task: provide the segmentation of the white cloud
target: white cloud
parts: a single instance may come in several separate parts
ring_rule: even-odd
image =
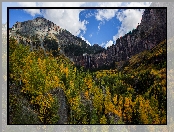
[[[101,22],[100,22],[98,26],[98,32],[100,30]]]
[[[119,13],[117,9],[115,10],[110,10],[104,9],[106,10],[98,10],[98,11],[95,15],[96,19],[100,21],[103,21],[107,20],[107,21],[111,19],[116,16],[120,21],[122,23],[120,29],[119,27],[118,33],[114,36],[113,37],[113,41],[116,41],[116,39],[130,31],[134,28],[136,28],[137,24],[140,23],[140,22],[142,15],[143,10],[134,10],[128,11],[128,10],[120,12]],[[105,7],[138,7],[148,7],[153,2],[100,2],[96,4],[98,5],[96,6]],[[100,28],[100,22],[98,28],[99,30]],[[109,46],[109,43],[108,44]]]
[[[33,16],[37,15],[35,14],[40,14],[40,9],[24,9],[24,10]]]
[[[98,25],[98,32],[100,29],[100,25]]]
[[[117,13],[117,18],[121,23],[121,27],[119,27],[118,33],[114,36],[113,37],[114,42],[115,40],[124,35],[128,32],[137,27],[138,23],[140,23],[141,22],[142,14],[144,10],[140,10],[136,9],[138,10],[130,9],[132,10],[125,10]],[[146,7],[150,6],[151,2],[125,2],[121,4],[123,5],[121,6],[130,7]]]
[[[42,12],[36,10],[32,10],[30,9],[26,11],[33,16],[36,14],[41,14],[47,19],[53,22],[57,25],[64,29],[66,29],[72,33],[73,35],[78,36],[82,31],[84,35],[86,30],[86,24],[88,24],[89,23],[85,20],[83,21],[79,21],[79,16],[80,12],[84,9],[73,9],[73,11],[68,9],[48,9],[42,10]],[[19,2],[20,6],[27,7],[37,7],[35,6],[42,7],[79,7],[84,5],[86,3],[84,2]]]
[[[100,44],[100,46],[105,48],[106,43],[102,42],[102,44]]]
[[[37,7],[37,3],[35,2],[18,2],[19,6],[26,7]],[[33,16],[37,15],[35,14],[40,14],[40,9],[24,9],[24,11],[25,11]]]
[[[46,10],[42,12],[38,9],[28,9],[24,11],[26,11],[33,16],[37,14],[41,14],[47,19],[48,19],[61,27],[66,29],[72,33],[73,35],[77,35],[81,34],[81,35],[85,34],[86,30],[87,30],[85,25],[89,23],[85,20],[83,21],[79,21],[79,14],[82,10],[81,9],[73,10],[73,12],[69,10]],[[18,2],[18,5],[24,7],[75,7],[86,6],[91,7],[89,6],[109,7],[122,7],[120,6],[129,7],[145,7],[149,6],[152,2]],[[118,37],[122,36],[129,31],[136,27],[138,22],[140,22],[141,15],[140,17],[141,12],[135,11],[131,11],[131,13],[124,11],[123,10],[123,14],[119,14],[117,15],[118,10],[109,10],[105,9],[103,10],[98,10],[98,11],[95,15],[96,19],[103,22],[112,19],[113,17],[117,17],[120,21],[121,22],[121,26],[118,31],[118,33],[114,36],[113,37],[113,41],[115,41]],[[93,14],[88,14],[87,18],[88,17],[89,17]],[[99,30],[101,25],[101,23],[98,27]],[[131,18],[129,15],[131,14]]]
[[[91,46],[91,43],[82,36],[79,36],[83,39],[81,40],[87,41],[85,42]]]
[[[85,17],[85,18],[89,18],[93,16],[94,16],[94,14],[90,12],[86,14]]]
[[[103,26],[105,23],[105,21],[100,21],[102,22],[99,22],[98,28],[98,32],[100,29],[102,24]]]
[[[106,45],[105,43],[105,48],[109,47],[110,46],[115,42],[111,40],[109,41],[107,41]]]
[[[98,10],[98,11],[95,15],[96,20],[101,21],[107,20],[107,21],[114,17],[116,13],[118,10],[119,9],[102,9]]]
[[[85,20],[83,21],[79,21],[79,14],[81,10],[77,9],[73,9],[73,12],[72,10],[64,9],[57,9],[51,10],[47,9],[43,14],[44,17],[49,20],[54,22],[54,23],[62,28],[66,29],[72,33],[74,35],[78,36],[82,30],[85,34],[86,28],[86,24],[87,24],[89,23]]]
[[[114,37],[113,35],[113,40],[116,41],[116,39],[124,35],[133,29],[137,27],[138,23],[140,23],[141,22],[142,14],[144,10],[132,9],[127,9],[129,10],[124,10],[120,12],[117,13],[117,19],[121,22],[121,26],[118,31],[118,32]]]
[[[105,43],[103,41],[102,44],[99,45],[103,47],[105,46]]]

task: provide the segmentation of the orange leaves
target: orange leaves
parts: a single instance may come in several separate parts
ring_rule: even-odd
[[[40,60],[42,59],[38,58],[38,65],[37,63],[38,69],[41,73],[42,74],[46,74],[46,60],[44,59]]]
[[[58,83],[59,82],[59,78],[56,76],[54,76],[54,81]]]
[[[60,71],[63,72],[64,68],[63,63],[61,63],[60,67]]]
[[[119,97],[119,101],[118,105],[122,105],[123,103],[123,97],[121,96]]]
[[[31,103],[34,104],[38,104],[41,108],[40,113],[43,114],[44,114],[44,109],[46,108],[50,108],[53,102],[54,102],[53,97],[49,94],[43,95],[42,93],[40,94],[35,98],[32,98]]]
[[[85,93],[84,94],[86,99],[89,100],[89,91],[85,91]]]
[[[38,58],[38,64],[41,65],[41,60],[42,59]]]
[[[139,107],[139,113],[141,118],[141,122],[143,122],[143,124],[147,124],[151,123],[150,120],[151,118],[154,119],[155,115],[154,117],[155,113],[154,114],[155,110],[150,106],[150,102],[147,100],[146,100],[141,96],[137,97],[139,98],[139,104],[140,102]],[[154,124],[154,122],[152,123],[153,124]]]
[[[162,76],[160,71],[158,70],[152,69],[150,73],[151,74],[157,76],[159,78],[163,77]]]
[[[116,109],[115,105],[114,104],[115,104],[117,103],[117,95],[115,95],[113,99],[114,103],[113,105],[113,103],[111,101],[111,95],[108,88],[106,88],[106,95],[104,104],[105,106],[105,114],[106,114],[110,112],[117,114],[119,116],[121,116],[120,112]]]
[[[129,107],[130,105],[130,99],[126,97],[125,96],[125,101],[124,105],[125,107]]]
[[[69,72],[68,67],[66,67],[64,71],[66,75],[67,78],[68,75],[68,70]]]
[[[96,72],[96,78],[99,79],[104,75],[104,74],[100,72]]]
[[[85,83],[88,88],[91,89],[93,86],[93,82],[91,77],[86,77],[84,80]]]
[[[70,71],[69,70],[69,69],[65,64],[61,63],[60,68],[60,72],[66,75],[66,79],[68,76]]]
[[[121,108],[123,107],[117,106],[117,107],[110,101],[106,101],[104,102],[105,108],[105,114],[110,113],[110,112],[115,114],[119,116],[120,118],[122,113]],[[115,98],[117,97],[113,97]],[[115,100],[117,99],[113,99]]]
[[[117,100],[117,96],[116,94],[113,98],[113,101],[115,105],[116,105],[118,101]]]
[[[110,112],[114,112],[115,110],[115,106],[111,103],[113,102],[109,102],[105,101],[104,103],[105,107],[105,114],[109,113]]]
[[[42,123],[43,122],[44,122],[45,115],[48,113],[50,108],[51,108],[54,101],[53,97],[49,94],[45,95],[42,94],[38,95],[35,99],[33,96],[31,103],[34,104],[38,104],[40,106],[39,111],[39,115],[38,116]],[[50,116],[48,119],[45,120],[49,120]],[[51,116],[53,116],[52,114]]]

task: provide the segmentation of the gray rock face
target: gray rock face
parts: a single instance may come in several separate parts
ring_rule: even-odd
[[[66,97],[64,92],[63,89],[59,88],[57,88],[53,91],[51,91],[51,95],[52,93],[54,97],[58,99],[59,106],[58,111],[59,119],[57,123],[58,124],[67,124],[68,122],[68,107]]]
[[[33,43],[32,36],[37,36],[40,41],[41,44],[35,44],[41,47],[45,52],[45,50],[49,50],[46,45],[48,44],[43,45],[42,43],[47,36],[50,40],[51,38],[55,39],[58,45],[64,47],[67,45],[73,44],[78,45],[82,45],[82,43],[85,43],[87,46],[87,43],[83,40],[80,38],[73,35],[68,31],[64,29],[63,29],[47,19],[40,17],[35,18],[35,19],[22,22],[16,22],[13,26],[13,27],[9,29],[9,35],[13,37],[23,44],[27,44],[31,46],[31,49],[36,48],[36,46],[31,45],[35,43],[34,41]],[[21,41],[22,39],[22,43]]]
[[[14,97],[10,98],[9,99],[10,103],[11,101],[15,101],[17,103],[15,104],[10,104],[9,107],[9,124],[41,124],[40,119],[38,117],[39,113],[33,110],[31,105],[27,99],[23,96],[22,95],[20,91],[22,89],[19,87],[15,86],[15,84],[11,84],[13,85],[10,85],[9,95]]]
[[[110,112],[110,114],[109,112],[106,116],[109,121],[111,121],[110,124],[117,124],[120,118],[119,116],[115,114]]]

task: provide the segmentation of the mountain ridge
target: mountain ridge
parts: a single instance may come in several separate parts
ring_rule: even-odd
[[[85,41],[78,37],[73,35],[65,29],[63,29],[52,22],[42,17],[38,17],[32,20],[21,22],[17,22],[10,30],[10,35],[13,36],[17,33],[21,35],[16,37],[17,41],[26,45],[31,45],[31,50],[36,49],[40,47],[46,51],[53,51],[55,56],[58,49],[64,54],[70,58],[72,58],[73,62],[78,66],[83,66],[87,68],[94,69],[104,67],[110,67],[113,63],[117,62],[124,61],[130,58],[134,55],[145,50],[149,50],[165,39],[167,34],[166,29],[167,28],[166,23],[166,9],[155,9],[145,9],[144,14],[143,12],[141,23],[137,27],[137,28],[126,34],[124,36],[117,39],[115,44],[105,49],[100,46],[95,44],[92,46],[88,45]],[[35,34],[32,37],[31,34]],[[26,36],[26,38],[23,37]]]
[[[88,54],[93,53],[95,53],[95,50],[93,50],[93,47],[96,48],[96,46],[90,46],[90,45],[85,42],[87,41],[82,40],[82,38],[72,35],[70,32],[65,29],[63,29],[52,22],[46,19],[41,17],[37,17],[37,18],[23,22],[16,22],[13,26],[13,27],[9,29],[10,35],[11,36],[13,36],[18,40],[16,41],[21,42],[21,39],[24,39],[24,43],[23,41],[22,43],[26,45],[31,45],[32,48],[31,49],[35,48],[35,45],[41,46],[44,51],[46,46],[47,48],[46,50],[51,50],[49,49],[48,48],[46,43],[44,48],[44,40],[47,39],[53,39],[57,42],[55,44],[56,48],[57,49],[53,49],[56,50],[60,47],[63,51],[65,47],[66,49],[67,53],[65,53],[65,54],[73,56],[82,55],[87,52]],[[76,48],[80,48],[82,51],[83,52],[77,51],[74,53],[70,54],[72,51],[71,52],[67,51],[68,50],[67,46],[76,46]],[[37,36],[37,38],[39,41],[39,43],[34,45],[31,39],[33,37]],[[98,45],[98,50],[103,50],[105,49]],[[20,35],[16,35],[17,32]],[[29,37],[29,42],[28,40]]]
[[[166,10],[165,8],[163,9],[145,9],[141,22],[137,27],[137,28],[126,34],[124,36],[117,39],[115,44],[112,45],[102,52],[94,55],[89,55],[85,58],[81,57],[83,56],[77,57],[75,59],[75,63],[77,63],[77,65],[83,66],[89,68],[99,68],[101,69],[105,67],[111,68],[111,67],[115,68],[114,67],[110,65],[116,65],[113,63],[128,60],[132,56],[141,52],[145,50],[149,50],[156,46],[157,44],[166,39],[167,34],[166,15]]]

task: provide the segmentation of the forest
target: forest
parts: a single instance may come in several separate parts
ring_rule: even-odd
[[[103,69],[92,71],[88,70],[82,67],[76,67],[72,61],[71,61],[65,56],[57,51],[57,57],[53,56],[51,52],[49,52],[45,55],[43,50],[41,48],[34,51],[30,51],[30,47],[19,44],[17,42],[14,38],[9,38],[9,59],[8,84],[9,82],[8,91],[8,100],[9,124],[58,124],[58,122],[63,116],[58,110],[60,106],[60,103],[55,93],[51,92],[57,89],[61,89],[65,95],[67,107],[66,121],[60,124],[167,124],[167,116],[166,67],[167,64],[166,39],[150,50],[146,50],[133,56],[127,61],[121,69],[118,69],[119,62],[115,62],[115,67],[109,70],[101,70]],[[25,107],[31,113],[23,116],[21,114]]]

